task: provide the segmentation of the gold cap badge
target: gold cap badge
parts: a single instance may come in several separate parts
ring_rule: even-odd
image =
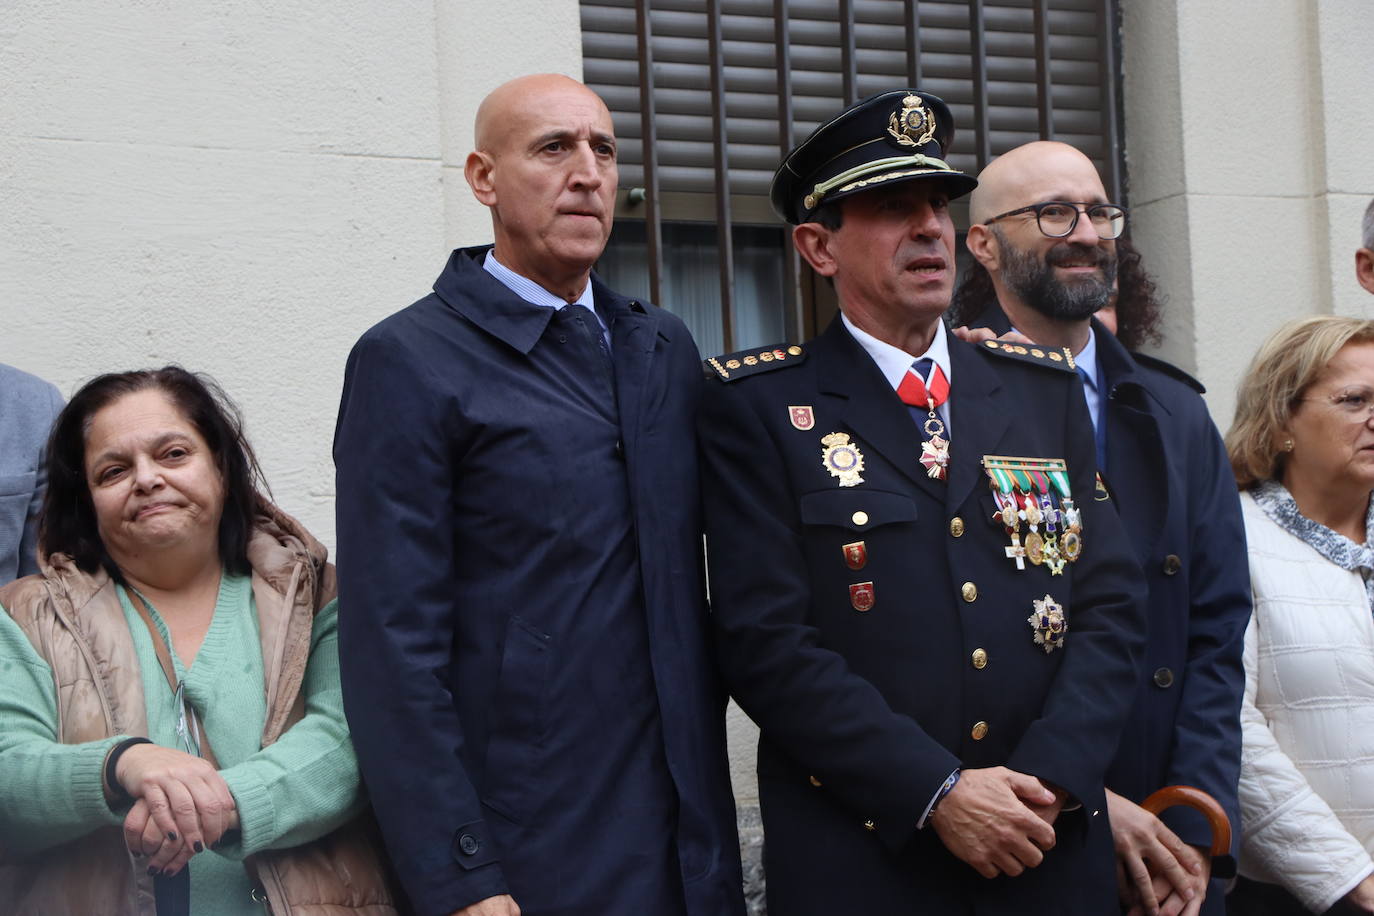
[[[902,146],[920,147],[930,142],[936,129],[936,123],[932,112],[926,109],[921,98],[913,93],[903,97],[901,109],[894,111],[889,118],[888,133]]]

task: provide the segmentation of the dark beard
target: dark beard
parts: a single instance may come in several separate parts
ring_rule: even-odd
[[[1082,320],[1090,317],[1110,301],[1117,272],[1116,254],[1105,249],[1065,242],[1049,250],[1042,259],[1032,253],[1020,250],[1002,236],[1001,250],[1003,263],[1002,274],[1004,281],[1013,293],[1030,307],[1053,319],[1071,321]],[[1066,260],[1080,260],[1085,258],[1093,260],[1102,272],[1101,279],[1088,277],[1066,282],[1056,279],[1053,270],[1054,266]]]

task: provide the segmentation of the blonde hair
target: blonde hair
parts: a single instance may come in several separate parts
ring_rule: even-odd
[[[1303,394],[1317,379],[1340,350],[1349,343],[1374,343],[1374,321],[1347,317],[1315,316],[1290,322],[1277,330],[1261,347],[1251,362],[1239,387],[1233,422],[1225,437],[1225,443],[1238,486],[1243,489],[1280,476],[1286,451],[1281,446],[1284,430]]]

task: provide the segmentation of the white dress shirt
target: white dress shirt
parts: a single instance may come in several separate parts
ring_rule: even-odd
[[[929,347],[921,354],[914,356],[901,349],[876,338],[854,325],[847,316],[842,313],[841,318],[849,332],[871,357],[895,392],[915,361],[928,357],[941,369],[952,388],[953,383],[946,330],[943,321],[937,321],[935,334]],[[950,399],[935,409],[946,427],[945,439],[951,439],[952,427],[950,419]]]

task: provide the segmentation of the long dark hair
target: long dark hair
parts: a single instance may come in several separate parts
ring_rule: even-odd
[[[1118,326],[1117,337],[1126,349],[1134,351],[1147,344],[1158,345],[1161,341],[1161,301],[1154,280],[1143,266],[1140,252],[1135,248],[1128,235],[1123,235],[1117,242],[1118,270],[1117,274],[1118,294],[1116,308]]]
[[[958,284],[952,295],[951,304],[945,315],[947,323],[952,327],[964,326],[977,319],[989,305],[997,303],[997,296],[989,273],[982,263],[970,257]]]
[[[248,574],[247,546],[260,493],[266,487],[256,456],[245,438],[241,416],[236,406],[212,379],[171,364],[159,369],[139,370],[101,375],[81,386],[57,417],[48,442],[46,462],[47,484],[40,521],[39,548],[44,555],[60,552],[69,554],[80,569],[89,573],[102,566],[116,579],[122,578],[100,536],[85,470],[86,437],[95,414],[125,396],[149,389],[162,391],[189,420],[209,446],[224,485],[226,495],[218,532],[220,560],[227,571]]]

